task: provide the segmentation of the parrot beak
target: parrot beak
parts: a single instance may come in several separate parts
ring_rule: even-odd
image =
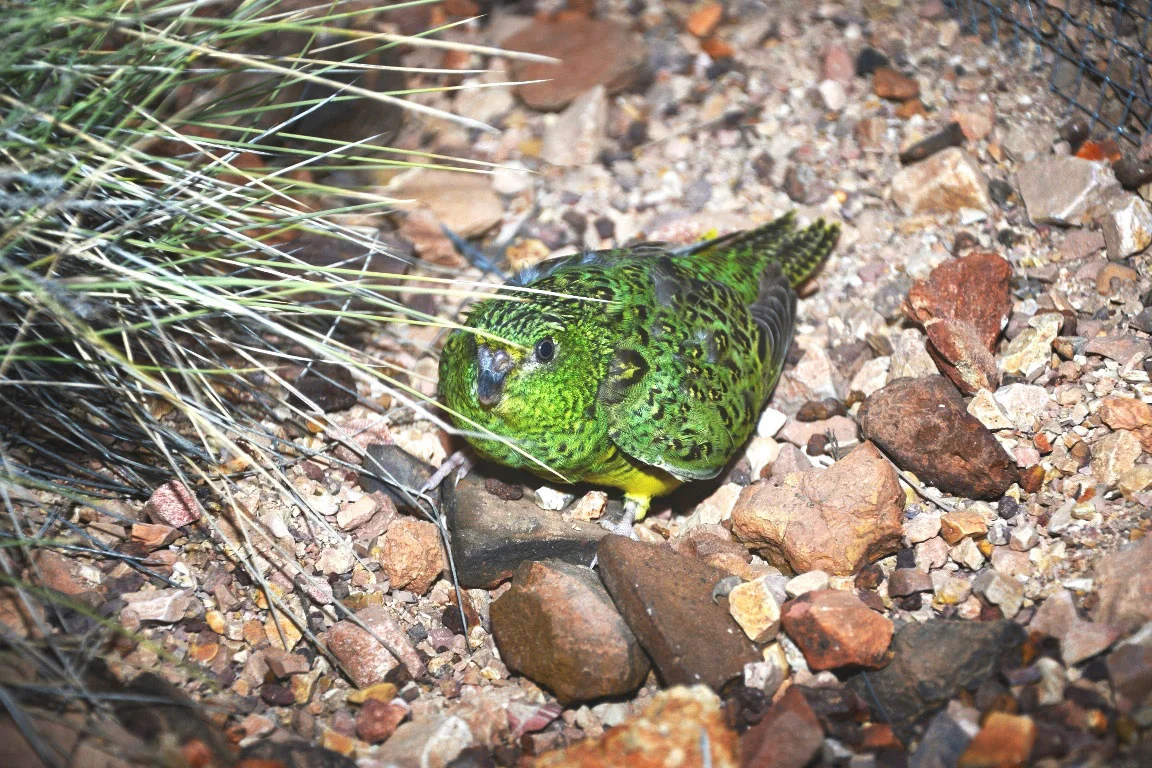
[[[477,347],[478,368],[476,388],[477,396],[480,403],[485,406],[490,406],[498,402],[501,396],[506,375],[513,365],[513,361],[508,353],[502,350],[496,350],[482,344]]]

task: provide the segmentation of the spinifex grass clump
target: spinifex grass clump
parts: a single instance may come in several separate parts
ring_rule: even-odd
[[[395,36],[357,32],[357,15],[376,11],[280,2],[0,0],[0,443],[0,599],[24,621],[0,623],[0,641],[37,671],[22,683],[0,674],[0,706],[47,763],[59,758],[19,709],[44,680],[100,711],[81,662],[95,656],[120,629],[82,594],[66,600],[41,587],[40,554],[118,560],[153,578],[156,570],[84,524],[94,518],[126,520],[116,506],[175,480],[196,492],[212,528],[227,519],[229,552],[265,590],[269,605],[307,637],[307,626],[270,590],[254,560],[273,557],[276,546],[235,499],[239,481],[259,483],[310,513],[285,474],[286,466],[316,453],[316,433],[347,441],[323,418],[324,398],[355,402],[354,378],[377,377],[399,402],[419,407],[416,390],[398,384],[388,359],[374,359],[362,339],[381,332],[374,321],[435,323],[397,301],[404,263],[387,255],[372,220],[390,201],[370,193],[335,189],[323,183],[324,173],[431,163],[394,154],[371,132],[355,145],[295,132],[334,105],[355,109],[409,106],[426,114],[435,112],[363,86],[395,80],[385,64]],[[268,40],[299,40],[294,54],[269,53]]]

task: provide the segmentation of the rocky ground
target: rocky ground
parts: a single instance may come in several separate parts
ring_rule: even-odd
[[[390,473],[416,486],[456,446],[442,430],[397,405],[382,419],[362,404],[331,414],[372,456],[361,475],[311,460],[289,470],[301,495],[322,513],[323,528],[256,485],[242,502],[264,526],[269,593],[257,590],[214,546],[235,533],[193,518],[182,486],[164,486],[143,510],[125,505],[126,522],[94,513],[81,520],[132,546],[170,583],[148,582],[134,571],[45,552],[38,566],[46,585],[71,595],[92,594],[152,644],[125,644],[115,674],[126,678],[173,658],[193,666],[160,665],[161,675],[209,705],[207,725],[233,744],[261,749],[300,739],[354,759],[359,766],[892,766],[1141,765],[1152,759],[1152,437],[1152,255],[1152,144],[1117,146],[1045,97],[1046,75],[1027,51],[1007,56],[963,34],[938,1],[856,3],[642,3],[494,11],[487,22],[451,29],[450,38],[564,57],[563,69],[424,50],[407,56],[411,66],[506,68],[460,84],[556,78],[550,83],[413,96],[501,128],[491,135],[433,123],[407,125],[400,145],[500,165],[491,175],[418,170],[375,180],[391,195],[421,200],[390,236],[410,245],[426,272],[481,279],[439,230],[442,223],[515,268],[553,254],[656,238],[681,242],[766,221],[790,209],[843,222],[841,243],[800,304],[800,326],[785,375],[748,448],[720,481],[692,486],[657,504],[631,540],[607,535],[596,519],[618,512],[619,501],[594,489],[571,494],[482,466],[440,491],[463,601],[446,578],[437,527],[368,475]],[[436,328],[413,327],[396,355],[422,391],[434,394]],[[409,8],[399,27],[475,13],[471,0],[451,0],[444,9]],[[456,298],[412,293],[422,310],[455,316]],[[336,756],[294,747],[298,759],[337,766]],[[304,629],[276,617],[270,602],[308,618]],[[14,603],[0,619],[19,626]]]

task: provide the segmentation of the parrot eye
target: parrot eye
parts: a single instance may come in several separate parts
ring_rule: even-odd
[[[535,355],[538,360],[546,363],[551,361],[555,355],[555,344],[551,338],[546,338],[537,342],[535,346]]]

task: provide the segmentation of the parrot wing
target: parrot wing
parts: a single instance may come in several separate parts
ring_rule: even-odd
[[[707,479],[718,475],[737,448],[748,438],[783,364],[792,333],[796,298],[780,266],[771,264],[761,277],[759,294],[751,306],[724,283],[698,279],[671,258],[646,259],[645,279],[649,289],[632,293],[644,304],[633,314],[631,326],[613,352],[606,375],[598,390],[598,405],[608,416],[609,436],[621,451],[645,464],[663,469],[681,480]]]

